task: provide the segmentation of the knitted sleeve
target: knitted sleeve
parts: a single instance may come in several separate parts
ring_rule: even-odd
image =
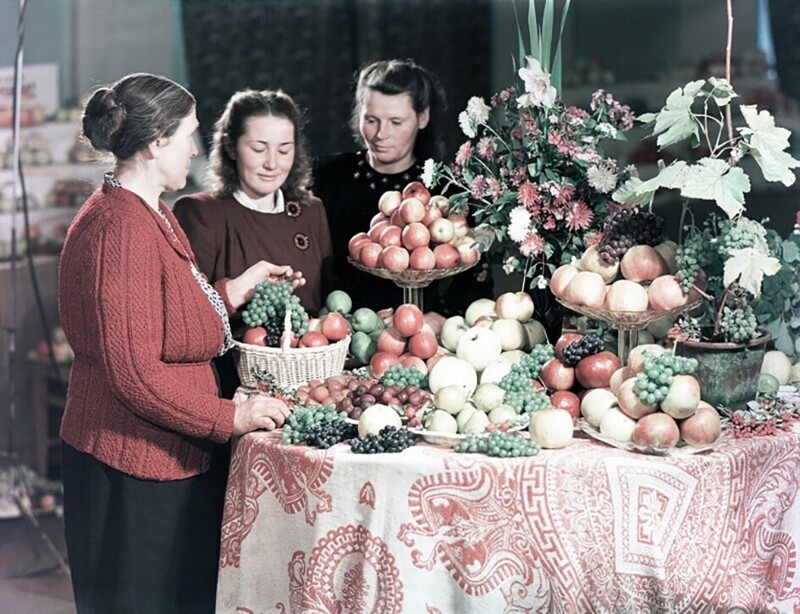
[[[199,310],[212,309],[206,298],[193,302],[190,295],[164,295],[164,278],[191,275],[187,262],[176,260],[170,269],[157,245],[164,238],[129,220],[116,217],[107,220],[103,233],[96,234],[97,245],[89,265],[95,267],[96,314],[101,357],[113,392],[132,412],[160,426],[189,436],[223,442],[230,438],[233,428],[234,404],[211,393],[202,393],[193,382],[187,381],[179,361],[166,362],[163,358],[165,329],[168,325],[172,333],[183,338],[187,351],[184,363],[196,366],[200,362],[209,362],[214,353],[213,345],[219,343],[217,327],[205,328],[208,318],[199,317]],[[200,341],[210,336],[207,345]],[[177,268],[185,265],[186,271]]]

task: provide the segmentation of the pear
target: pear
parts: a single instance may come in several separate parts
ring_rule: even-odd
[[[505,391],[498,384],[486,382],[478,385],[471,398],[474,405],[480,410],[487,412],[491,411],[502,404],[505,396]]]
[[[439,409],[443,410],[453,415],[458,414],[463,408],[466,402],[467,392],[463,386],[456,384],[443,387],[437,390],[434,396],[434,406]]]

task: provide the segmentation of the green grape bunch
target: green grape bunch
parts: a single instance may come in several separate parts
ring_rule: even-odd
[[[697,278],[700,268],[707,264],[707,255],[710,243],[710,238],[707,231],[703,232],[696,232],[690,235],[683,244],[678,247],[676,255],[676,262],[677,266],[676,275],[684,292],[689,292]]]
[[[729,340],[734,343],[745,343],[758,336],[758,323],[752,307],[748,305],[734,309],[730,309],[727,305],[723,307],[723,313],[719,324]]]
[[[480,453],[490,456],[502,458],[533,456],[539,454],[540,448],[536,442],[528,439],[519,433],[496,431],[492,432],[488,435],[469,435],[453,449],[457,452],[464,453]]]
[[[267,280],[256,286],[252,299],[242,313],[242,321],[249,327],[263,326],[270,321],[276,321],[283,322],[287,308],[291,310],[291,327],[294,334],[301,335],[308,331],[309,315],[301,305],[299,297],[294,294],[292,286],[287,282],[278,282]]]
[[[295,405],[283,427],[281,436],[283,444],[297,444],[306,443],[316,435],[320,427],[334,423],[344,423],[344,417],[337,412],[334,405],[324,405],[312,404],[307,406]]]
[[[644,368],[636,377],[635,393],[644,404],[654,406],[662,402],[666,397],[675,376],[695,373],[698,363],[697,359],[677,356],[673,352],[669,351],[658,355],[649,352],[645,353]]]
[[[423,389],[428,389],[428,378],[420,370],[413,366],[407,367],[397,363],[388,368],[380,379],[380,383],[385,387],[398,385],[404,388],[410,386]]]

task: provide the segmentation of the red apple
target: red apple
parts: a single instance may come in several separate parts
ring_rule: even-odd
[[[465,216],[461,214],[451,214],[448,219],[453,223],[455,233],[456,237],[462,237],[467,235],[469,231],[469,227],[468,222]]]
[[[377,243],[379,239],[381,232],[386,228],[390,226],[390,223],[386,221],[381,221],[370,227],[368,234],[370,240]]]
[[[655,412],[657,408],[654,406],[645,404],[641,400],[636,392],[636,383],[637,379],[634,376],[622,382],[617,392],[618,404],[623,413],[636,420]]]
[[[408,348],[410,353],[419,358],[425,360],[433,356],[438,351],[438,343],[435,335],[426,331],[422,331],[409,338],[408,342]]]
[[[556,390],[550,397],[550,401],[553,406],[568,411],[573,418],[580,418],[580,406],[581,402],[579,397],[575,393],[568,390]]]
[[[579,271],[573,264],[566,264],[557,268],[553,274],[550,283],[551,290],[556,297],[563,297],[567,286],[572,279]]]
[[[506,292],[502,294],[496,299],[495,308],[498,317],[503,318],[514,319],[522,322],[526,322],[533,316],[534,310],[534,304],[532,298],[527,292],[520,291],[518,292]]]
[[[701,405],[692,416],[680,421],[679,425],[679,429],[681,437],[687,444],[694,446],[698,446],[710,444],[717,440],[721,432],[721,421],[718,413],[713,407]]]
[[[388,222],[390,218],[379,212],[373,216],[370,221],[369,227],[371,228],[378,223],[383,221]]]
[[[594,308],[600,307],[604,304],[607,288],[603,278],[597,273],[586,271],[580,271],[575,274],[567,285],[563,295],[566,300],[576,305],[581,305]]]
[[[435,220],[430,224],[429,229],[432,241],[436,243],[447,243],[453,239],[455,235],[455,229],[453,224],[448,218],[442,218]]]
[[[321,325],[321,332],[329,341],[339,341],[345,338],[349,332],[349,324],[343,315],[338,312],[330,312],[322,318]]]
[[[583,336],[581,333],[563,333],[558,339],[554,347],[556,358],[563,359],[563,353],[567,346],[580,340]]]
[[[579,383],[585,388],[602,388],[609,387],[611,378],[614,372],[621,367],[621,363],[618,357],[614,354],[608,351],[603,351],[599,353],[585,357],[578,362],[575,368],[575,375]]]
[[[433,250],[426,246],[415,248],[411,253],[409,261],[410,267],[415,270],[431,270],[435,268],[436,264],[436,258]]]
[[[405,354],[400,357],[400,362],[403,366],[408,368],[413,367],[420,371],[423,375],[427,375],[428,371],[428,367],[424,360],[414,355],[409,354]]]
[[[424,323],[424,315],[420,308],[410,303],[400,305],[395,311],[392,320],[392,325],[399,334],[405,337],[410,337],[420,332]]]
[[[402,243],[410,252],[419,247],[427,247],[430,241],[430,233],[427,227],[422,222],[412,222],[402,229]]]
[[[329,345],[329,340],[323,333],[319,332],[309,331],[300,337],[299,343],[299,347],[303,348],[310,347],[317,347]]]
[[[580,266],[582,270],[595,272],[601,275],[606,283],[610,283],[614,281],[618,275],[620,266],[619,262],[609,263],[604,260],[600,254],[599,249],[597,245],[593,245],[586,250],[582,256],[580,262]]]
[[[402,193],[396,190],[392,190],[383,193],[379,199],[378,207],[382,215],[389,217],[398,209],[403,199]]]
[[[667,264],[655,248],[647,245],[636,245],[625,252],[620,262],[620,269],[621,273],[624,278],[632,281],[641,282],[654,280],[655,278],[668,272]]]
[[[401,204],[399,209],[402,219],[408,224],[414,222],[421,222],[425,215],[425,205],[419,200],[413,197],[404,199]]]
[[[424,184],[419,181],[413,181],[406,185],[402,192],[402,198],[405,199],[414,198],[420,201],[423,205],[427,205],[430,202],[431,196],[430,192]]]
[[[399,209],[394,212],[391,216],[389,221],[391,225],[396,226],[402,229],[407,223],[403,218],[401,213]]]
[[[358,253],[358,256],[360,263],[367,267],[374,268],[378,268],[383,248],[378,242],[369,242],[362,247]]]
[[[443,216],[447,216],[450,209],[450,205],[449,201],[446,196],[440,195],[435,195],[430,198],[429,204],[434,205],[440,210]]]
[[[402,246],[402,230],[398,227],[389,225],[383,229],[379,236],[378,242],[382,247],[397,246]]]
[[[436,268],[445,269],[452,268],[458,265],[460,260],[460,256],[457,249],[452,245],[446,243],[444,244],[436,245],[433,251],[436,259]]]
[[[380,258],[380,266],[394,272],[400,272],[404,271],[408,268],[410,255],[408,251],[404,248],[399,246],[388,246],[383,249]]]
[[[455,246],[459,253],[462,264],[467,265],[471,265],[476,263],[480,260],[481,254],[477,240],[473,237],[467,235],[457,239]]]
[[[442,315],[437,312],[430,311],[423,314],[425,324],[422,326],[428,325],[431,329],[434,334],[438,336],[440,334],[444,324],[446,320],[445,316]]]
[[[673,418],[665,414],[659,412],[644,416],[638,420],[634,429],[632,437],[633,444],[654,449],[666,449],[677,445],[680,439],[680,434],[678,426]]]
[[[396,330],[390,329],[384,329],[379,335],[377,339],[377,349],[381,352],[387,352],[399,357],[406,351],[406,338],[399,334]]]
[[[648,304],[648,295],[647,291],[640,283],[624,279],[620,279],[611,284],[607,289],[605,304],[607,308],[613,311],[626,312],[643,312],[647,310]]]
[[[443,217],[441,211],[438,207],[433,204],[428,204],[426,207],[426,211],[422,221],[423,225],[429,226],[434,221]]]
[[[350,239],[348,243],[348,250],[352,258],[356,259],[355,253],[356,255],[362,246],[370,241],[369,236],[366,232],[359,232]]]
[[[378,351],[370,358],[369,368],[370,372],[375,379],[380,379],[389,367],[400,362],[399,356],[388,352]]]
[[[542,366],[539,376],[542,382],[548,389],[555,390],[569,390],[574,385],[575,379],[575,368],[566,366],[560,359],[554,358],[548,361]]]
[[[680,283],[675,275],[662,275],[652,281],[647,291],[649,300],[650,308],[656,311],[661,311],[668,310],[682,306],[686,304],[688,300],[688,296],[681,287]]]
[[[246,344],[262,346],[266,345],[267,332],[265,327],[261,326],[249,328],[244,332],[242,341]],[[49,355],[49,352],[44,355]]]

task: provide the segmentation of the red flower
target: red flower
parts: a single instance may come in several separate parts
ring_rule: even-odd
[[[573,231],[587,229],[594,217],[594,214],[588,206],[582,201],[573,201],[568,207],[565,222],[566,227]]]

